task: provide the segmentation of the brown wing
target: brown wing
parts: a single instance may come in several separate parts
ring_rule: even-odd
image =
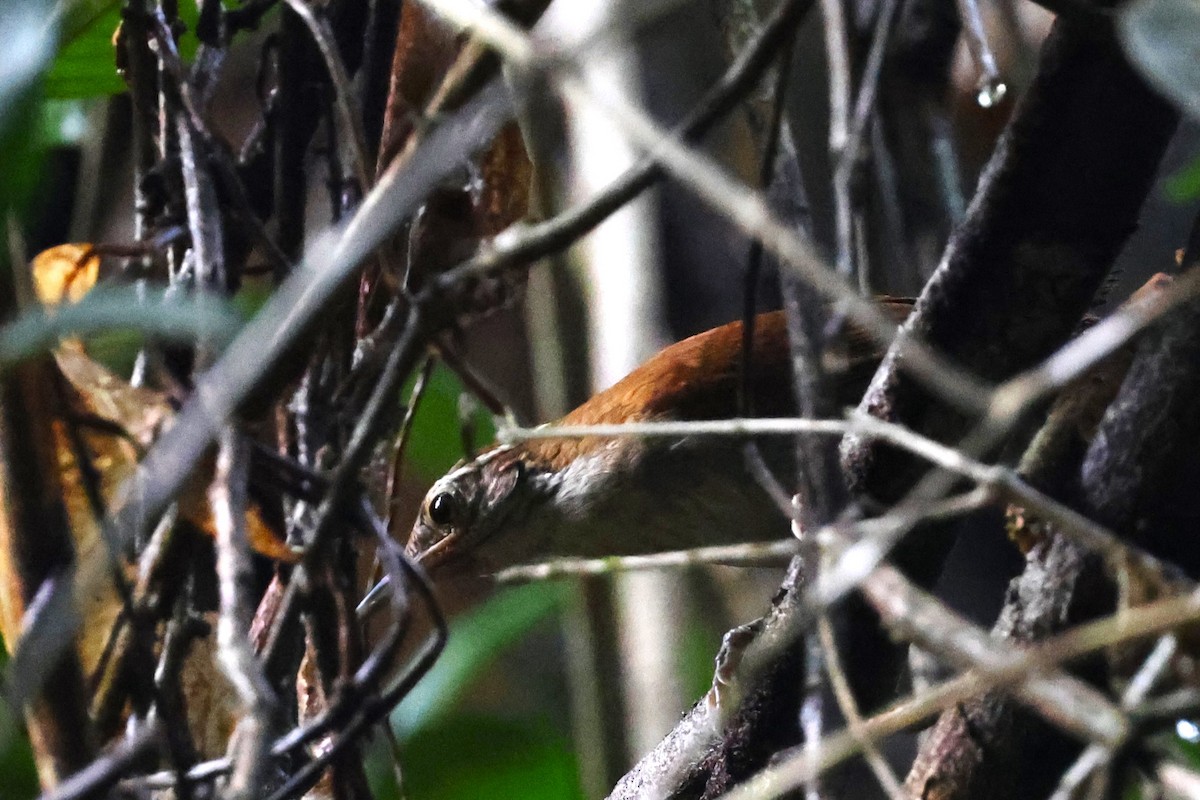
[[[704,332],[667,347],[609,389],[603,391],[565,417],[561,423],[578,425],[658,419],[718,419],[731,417],[737,412],[737,391],[740,378],[742,323],[738,321]],[[793,413],[789,349],[784,314],[778,311],[762,314],[756,319],[753,364],[753,404],[756,415],[781,416]],[[827,346],[826,363],[835,382],[839,402],[852,405],[859,399],[884,351],[862,330],[850,325],[840,340]],[[885,298],[880,305],[898,322],[904,321],[912,307],[912,300]]]

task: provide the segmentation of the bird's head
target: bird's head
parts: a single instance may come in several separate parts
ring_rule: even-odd
[[[494,447],[471,461],[461,462],[433,485],[426,495],[407,544],[407,553],[432,573],[491,573],[509,566],[556,556],[585,556],[603,552],[610,538],[597,538],[592,528],[620,527],[623,515],[606,500],[616,497],[641,450],[637,442],[617,439],[552,440]],[[616,553],[624,548],[612,541]]]

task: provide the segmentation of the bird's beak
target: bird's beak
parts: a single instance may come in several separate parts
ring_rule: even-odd
[[[455,534],[450,534],[423,551],[411,538],[405,547],[405,554],[433,580],[458,577],[469,574],[473,576],[481,573],[476,571],[478,564],[477,560],[457,547],[459,537]],[[357,612],[361,618],[369,615],[389,598],[394,589],[390,577],[385,574],[382,579],[371,588],[358,605]]]
[[[460,546],[461,537],[457,532],[452,532],[423,550],[410,539],[405,552],[432,577],[440,577],[445,575],[449,566],[453,572],[459,572],[472,561]]]

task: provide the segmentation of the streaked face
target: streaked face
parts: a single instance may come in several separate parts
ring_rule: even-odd
[[[462,463],[434,484],[425,498],[406,547],[407,552],[430,572],[487,572],[508,565],[500,554],[508,537],[503,530],[515,514],[525,506],[521,498],[527,482],[524,462],[509,448],[498,448],[471,462]]]

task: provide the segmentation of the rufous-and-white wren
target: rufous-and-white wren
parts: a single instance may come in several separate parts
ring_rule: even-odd
[[[459,463],[428,490],[407,545],[407,552],[433,573],[490,573],[509,566],[556,557],[590,557],[643,554],[703,546],[772,540],[788,535],[788,524],[749,470],[742,452],[744,443],[732,437],[639,438],[624,436],[532,440],[516,445],[495,445],[473,460]],[[602,391],[558,421],[563,426],[731,418],[737,414],[743,325],[736,321],[670,345],[606,391]],[[781,311],[757,317],[753,349],[751,391],[755,416],[792,416],[795,408],[786,323]],[[882,349],[851,327],[826,349],[825,366],[837,399],[843,406],[856,404],[882,356]],[[786,475],[794,472],[794,449],[788,437],[764,437],[760,442],[768,463]],[[906,317],[912,301],[887,299],[881,303],[898,322]]]

